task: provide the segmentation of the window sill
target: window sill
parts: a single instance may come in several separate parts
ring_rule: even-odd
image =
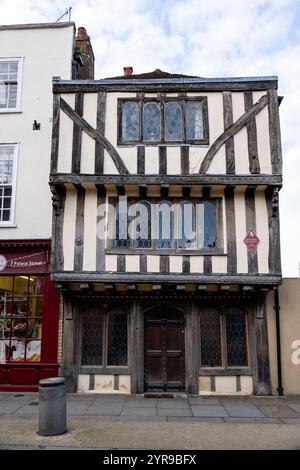
[[[79,371],[79,373],[84,374],[108,375],[112,375],[116,374],[121,375],[130,375],[129,367],[127,366],[111,366],[107,367],[97,366],[80,366]]]
[[[18,114],[22,113],[22,110],[18,109],[0,109],[0,114]]]
[[[16,228],[17,226],[16,224],[10,223],[4,224],[6,223],[0,223],[0,229],[3,228]]]
[[[137,147],[146,147],[150,146],[151,147],[155,146],[164,147],[185,147],[187,146],[192,147],[209,148],[210,144],[206,140],[206,142],[197,143],[193,142],[163,142],[152,141],[148,142],[118,142],[117,145],[118,148]]]
[[[136,255],[145,255],[143,254],[150,255],[170,255],[199,256],[228,256],[224,251],[220,249],[202,250],[185,250],[163,249],[148,249],[150,250],[144,249],[138,249],[132,248],[134,249],[110,249],[106,250],[105,254]]]
[[[199,376],[219,376],[223,375],[224,376],[245,375],[253,375],[252,369],[247,366],[243,367],[239,367],[226,368],[220,367],[204,367],[199,369]]]

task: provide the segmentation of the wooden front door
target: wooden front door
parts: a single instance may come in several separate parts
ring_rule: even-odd
[[[159,391],[184,390],[185,386],[184,379],[184,320],[182,315],[176,312],[168,312],[168,308],[159,312],[153,313],[145,315],[145,375],[145,391]]]

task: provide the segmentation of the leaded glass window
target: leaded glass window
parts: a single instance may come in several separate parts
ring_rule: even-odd
[[[145,141],[160,141],[161,135],[160,128],[161,130],[160,113],[160,109],[159,105],[153,102],[145,103],[143,111],[144,113],[143,117],[144,121],[143,130],[143,137]]]
[[[126,312],[122,309],[115,309],[109,313],[108,318],[108,333],[107,362],[108,366],[127,366],[127,316]]]
[[[82,335],[81,358],[81,365],[102,365],[102,355],[103,333],[103,316],[96,307],[94,308],[90,308],[83,312],[82,317]]]
[[[122,141],[140,141],[140,124],[139,107],[138,103],[134,102],[125,102],[122,106]]]
[[[174,225],[174,215],[172,205],[167,201],[163,201],[159,203],[158,212],[156,217],[157,221],[158,234],[157,239],[157,248],[161,249],[166,248],[172,248],[173,241]]]
[[[144,201],[135,205],[135,213],[136,217],[135,222],[135,232],[136,236],[134,238],[136,241],[136,248],[151,248],[151,207],[149,203]]]
[[[196,235],[195,230],[195,208],[194,204],[189,201],[183,201],[178,207],[178,215],[177,219],[178,229],[178,248],[185,249],[191,249],[195,247],[195,239]]]
[[[200,140],[204,139],[203,111],[203,101],[192,101],[186,103],[186,140]]]
[[[127,205],[126,203],[121,202],[116,206],[115,217],[115,237],[113,241],[113,248],[130,248],[131,244],[131,238],[129,232],[129,226],[130,222]]]
[[[182,109],[179,103],[175,101],[165,102],[164,110],[165,122],[165,141],[183,141],[183,128]]]
[[[211,367],[222,366],[221,336],[221,319],[219,313],[216,309],[212,308],[207,308],[201,312],[200,319],[201,347],[201,365],[204,366]]]
[[[226,315],[226,328],[227,350],[227,356],[228,366],[244,366],[248,364],[247,355],[247,349],[246,326],[246,319],[245,314],[238,309],[233,308]]]

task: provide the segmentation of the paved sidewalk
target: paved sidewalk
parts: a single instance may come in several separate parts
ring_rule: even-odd
[[[275,397],[204,397],[197,396],[156,399],[138,396],[91,394],[67,394],[67,412],[68,432],[62,436],[43,437],[38,435],[38,394],[28,393],[0,393],[0,449],[19,448],[53,448],[142,449],[300,449],[300,397],[281,398]]]
[[[139,396],[112,394],[84,394],[67,394],[67,415],[81,417],[104,417],[108,420],[115,421],[125,421],[142,419],[164,421],[183,420],[187,421],[202,420],[211,420],[215,422],[250,422],[300,424],[300,397],[244,397],[204,397],[194,396],[156,399]],[[38,414],[38,394],[32,393],[8,393],[2,392],[0,396],[0,416],[9,415],[34,416]]]

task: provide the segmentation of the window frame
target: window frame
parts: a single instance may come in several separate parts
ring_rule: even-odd
[[[158,248],[156,239],[151,237],[151,247],[147,248],[138,248],[134,241],[130,247],[124,248],[119,247],[115,249],[113,240],[106,238],[106,254],[146,254],[150,255],[154,254],[159,255],[165,254],[192,255],[224,255],[224,242],[223,203],[223,198],[218,196],[209,198],[199,197],[193,197],[184,199],[176,197],[151,197],[146,200],[135,197],[128,197],[127,202],[129,208],[131,204],[139,202],[146,202],[150,205],[160,203],[164,201],[179,205],[183,202],[190,202],[194,204],[206,202],[210,202],[215,206],[216,212],[216,247],[212,248],[199,248],[198,239],[196,240],[195,247],[187,248],[178,247],[179,241],[177,238],[177,213],[173,219],[172,247],[168,248]],[[151,219],[151,234],[158,234],[158,222],[155,211],[153,219]],[[118,205],[118,197],[113,196],[108,198],[108,203],[115,207]],[[195,209],[195,227],[198,226],[197,212]],[[117,236],[113,226],[112,232]],[[110,216],[109,221],[114,220]]]
[[[130,98],[118,98],[117,103],[118,128],[117,135],[117,145],[120,146],[133,147],[139,145],[150,146],[161,145],[161,144],[170,146],[175,145],[194,145],[207,147],[209,144],[209,130],[208,107],[207,96],[189,96],[185,97],[148,97],[138,98],[134,97]],[[203,126],[204,138],[197,140],[190,140],[186,139],[186,108],[185,103],[193,101],[199,101],[203,102]],[[182,110],[182,114],[183,140],[165,140],[165,122],[164,103],[177,101],[180,105]],[[123,141],[122,136],[122,105],[127,102],[135,102],[139,104],[139,125],[140,139],[133,141]],[[160,108],[160,128],[161,140],[155,141],[144,140],[143,135],[143,105],[150,102],[157,103]]]
[[[85,305],[81,307],[80,315],[78,333],[78,365],[79,373],[86,374],[106,374],[110,375],[113,374],[130,375],[130,321],[129,310],[127,306],[116,304],[108,307],[105,303],[102,310],[98,312],[103,318],[102,345],[102,364],[96,365],[82,365],[82,343],[83,321],[83,317],[85,310],[86,310],[93,305]],[[109,315],[118,309],[122,309],[127,319],[127,365],[108,365],[108,329]]]
[[[199,365],[199,375],[233,375],[237,374],[242,375],[252,375],[252,345],[250,340],[252,333],[252,321],[251,323],[252,313],[251,308],[241,305],[231,304],[218,306],[217,304],[207,304],[202,306],[201,307],[198,317],[198,331],[199,351],[198,355]],[[220,325],[221,347],[221,366],[212,366],[202,365],[201,360],[201,311],[207,308],[213,308],[219,313]],[[228,366],[227,353],[227,341],[226,318],[229,315],[232,308],[241,310],[239,311],[245,315],[246,348],[247,346],[247,365],[242,365]]]
[[[0,114],[3,113],[12,113],[21,112],[21,93],[22,87],[23,67],[24,57],[0,57],[0,62],[10,62],[17,61],[18,63],[17,87],[17,92],[16,107],[14,108],[0,108]]]
[[[12,147],[14,148],[13,159],[13,167],[12,184],[11,184],[12,189],[11,204],[10,219],[7,221],[1,221],[0,219],[0,228],[14,227],[16,226],[15,221],[16,198],[17,171],[18,160],[19,152],[19,144],[17,143],[2,143],[1,142],[0,147]],[[0,183],[0,187],[4,187],[6,186]]]

